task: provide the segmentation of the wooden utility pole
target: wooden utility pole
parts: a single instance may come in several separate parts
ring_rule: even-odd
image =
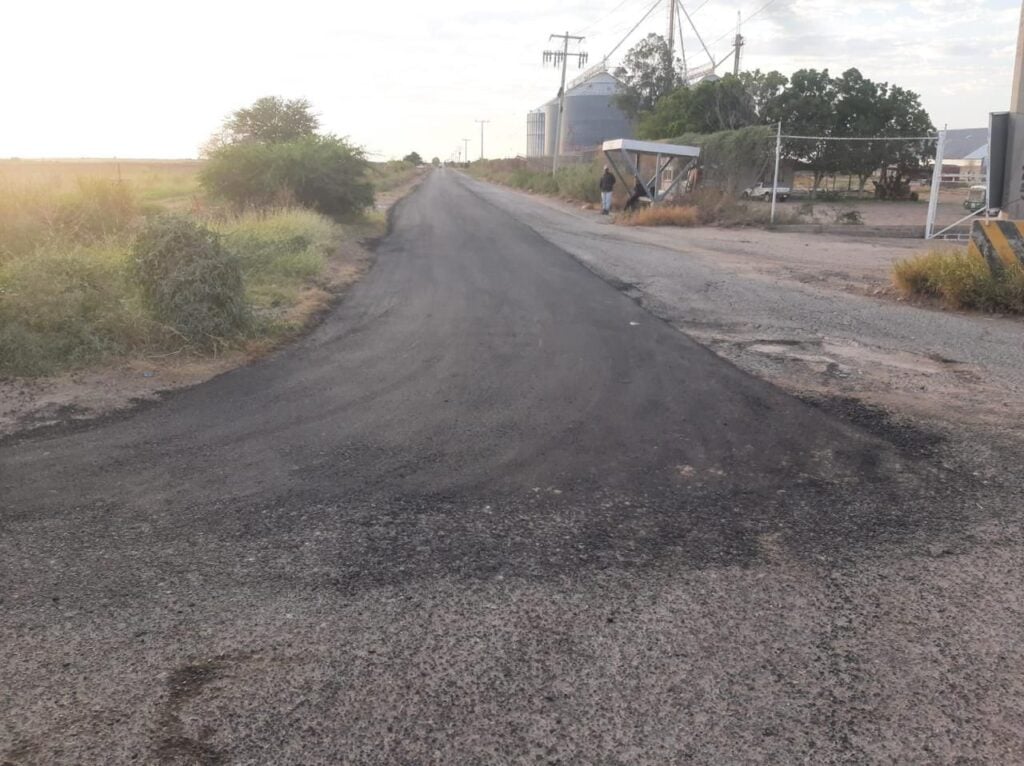
[[[585,38],[581,36],[572,36],[567,32],[563,35],[553,34],[549,36],[549,40],[554,39],[562,39],[563,47],[561,51],[554,51],[548,50],[544,52],[543,59],[544,63],[553,62],[555,66],[561,65],[562,69],[561,76],[561,86],[559,92],[559,101],[558,117],[555,128],[555,144],[552,168],[553,175],[557,172],[559,156],[561,151],[563,132],[563,121],[566,93],[567,62],[570,57],[576,57],[579,68],[583,68],[589,55],[584,52],[568,53],[569,41],[582,42]]]
[[[733,72],[734,76],[738,76],[740,68],[741,49],[743,46],[745,41],[741,33],[741,19],[740,12],[737,12],[737,31],[734,42],[734,63]]]
[[[490,122],[490,120],[476,120],[477,123],[480,124],[480,159],[483,160],[484,158],[484,126]]]

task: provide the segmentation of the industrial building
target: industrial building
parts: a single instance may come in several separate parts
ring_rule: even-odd
[[[560,154],[577,154],[598,149],[605,140],[634,137],[631,120],[614,104],[614,96],[622,90],[623,84],[604,68],[598,68],[570,83],[566,90],[563,137]],[[527,115],[527,157],[552,156],[555,152],[557,139],[559,99],[556,98]]]

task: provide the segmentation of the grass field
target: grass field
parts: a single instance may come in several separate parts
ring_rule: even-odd
[[[334,291],[357,270],[346,244],[380,232],[384,223],[376,213],[343,225],[309,210],[294,208],[237,213],[205,201],[198,181],[199,161],[64,160],[4,160],[0,162],[0,376],[40,376],[92,365],[118,358],[198,353],[168,328],[156,324],[143,310],[137,288],[129,278],[128,258],[134,235],[147,217],[168,212],[190,216],[221,234],[223,243],[241,262],[246,293],[256,321],[251,332],[237,343],[253,350],[264,349],[299,330],[328,303]],[[415,174],[409,165],[374,167],[374,181],[384,188],[399,186]]]

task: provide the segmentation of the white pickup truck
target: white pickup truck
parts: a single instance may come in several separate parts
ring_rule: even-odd
[[[756,185],[746,189],[742,192],[743,199],[762,199],[767,202],[771,201],[772,195],[772,186],[759,183]],[[777,201],[786,201],[790,195],[791,189],[788,187],[778,186],[776,193]]]

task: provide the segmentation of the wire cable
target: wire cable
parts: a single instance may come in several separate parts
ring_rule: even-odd
[[[593,29],[606,21],[614,15],[627,4],[631,0],[622,0],[618,5],[602,17],[583,28],[581,35]]]
[[[605,60],[609,59],[625,42],[650,16],[661,4],[662,0],[656,0],[650,8],[644,15],[630,30],[619,42],[615,47],[604,56]]]

